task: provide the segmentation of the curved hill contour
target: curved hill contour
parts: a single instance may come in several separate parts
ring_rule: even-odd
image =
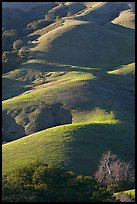
[[[134,62],[134,38],[132,39],[127,36],[120,35],[120,34],[107,29],[107,30],[96,24],[85,21],[81,21],[73,19],[66,19],[64,25],[51,31],[44,35],[39,38],[36,42],[36,47],[31,50],[38,55],[33,58],[44,59],[47,61],[62,64],[69,64],[82,66],[99,67],[104,67],[116,66],[129,63]],[[34,45],[35,46],[35,42]]]

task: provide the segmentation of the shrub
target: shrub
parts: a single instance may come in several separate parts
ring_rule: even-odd
[[[65,169],[61,167],[53,166],[46,165],[39,162],[26,167],[21,169],[15,170],[8,175],[3,178],[3,192],[2,194],[4,202],[18,202],[22,201],[27,202],[96,202],[115,201],[115,199],[110,191],[98,184],[94,178],[89,176],[77,176],[72,172]]]

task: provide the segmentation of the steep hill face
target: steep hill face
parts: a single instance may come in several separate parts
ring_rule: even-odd
[[[134,137],[135,125],[134,121],[135,101],[135,86],[134,82],[135,70],[135,32],[135,15],[133,2],[66,2],[62,5],[55,2],[45,2],[47,5],[47,11],[42,9],[38,2],[29,5],[28,9],[35,5],[37,8],[30,11],[47,15],[54,15],[53,23],[47,26],[30,33],[27,37],[29,39],[36,38],[30,41],[28,45],[31,51],[29,59],[14,70],[3,74],[3,101],[2,105],[3,115],[3,141],[8,143],[3,145],[3,174],[5,174],[14,168],[19,168],[28,164],[32,161],[41,160],[48,163],[63,165],[73,169],[79,173],[90,174],[94,174],[101,156],[104,152],[110,150],[122,160],[134,162]],[[24,10],[23,3],[17,5]],[[12,7],[17,7],[16,2]],[[55,16],[59,16],[57,21]],[[10,155],[10,162],[8,155]]]

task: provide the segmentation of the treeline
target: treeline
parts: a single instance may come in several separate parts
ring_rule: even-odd
[[[39,19],[41,20],[34,21],[28,24],[26,28],[26,33],[28,34],[35,31],[35,30],[40,29],[49,25],[54,22],[51,20]]]
[[[115,199],[112,192],[101,186],[93,177],[77,175],[70,171],[68,171],[63,168],[54,166],[50,166],[37,163],[39,164],[34,165],[18,170],[16,170],[11,173],[3,178],[3,182],[2,184],[3,190],[2,192],[3,202],[110,202],[115,201]]]
[[[3,177],[2,184],[2,194],[3,202],[122,202],[123,198],[124,198],[125,202],[134,201],[131,197],[130,200],[127,195],[123,195],[124,197],[120,197],[119,200],[114,196],[114,193],[122,189],[126,189],[131,186],[134,182],[134,171],[130,164],[120,161],[115,155],[110,152],[106,152],[102,157],[99,164],[98,169],[95,174],[95,176],[76,175],[74,172],[66,170],[65,168],[57,166],[52,166],[39,162],[32,164],[28,166],[11,172],[7,175]]]

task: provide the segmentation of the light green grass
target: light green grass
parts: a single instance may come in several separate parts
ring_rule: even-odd
[[[17,108],[19,104],[19,106],[24,106],[30,104],[30,105],[35,103],[45,97],[47,102],[55,100],[53,99],[58,97],[57,96],[55,93],[59,92],[63,92],[68,89],[68,90],[71,89],[72,86],[76,86],[79,81],[91,80],[91,79],[95,78],[92,74],[84,73],[80,74],[82,73],[77,72],[77,73],[72,72],[67,74],[63,77],[56,83],[49,84],[44,87],[44,86],[39,89],[37,89],[26,94],[20,95],[4,101],[2,105],[4,110],[6,108],[10,109],[14,107]],[[52,96],[51,94],[52,92]]]
[[[133,190],[129,190],[118,192],[114,194],[116,197],[120,194],[123,193],[127,195],[133,197],[131,198],[135,198],[135,189],[131,189]]]
[[[54,63],[48,63],[44,61],[46,60],[29,60],[28,63],[24,64],[21,65],[20,69],[14,70],[9,72],[5,74],[3,74],[3,99],[7,99],[17,95],[21,94],[26,91],[30,91],[35,87],[40,85],[43,84],[49,85],[50,82],[57,82],[57,86],[58,88],[58,83],[65,82],[69,82],[69,84],[78,81],[78,82],[83,81],[85,81],[93,79],[96,77],[92,72],[93,72],[100,69],[94,68],[81,67],[69,65],[61,65]]]
[[[134,198],[135,198],[135,189],[130,190],[124,191],[125,194],[130,195]]]
[[[111,111],[112,112],[108,112],[104,110],[99,108],[98,106],[97,108],[96,108],[91,111],[87,110],[89,111],[84,111],[78,112],[74,110],[73,112],[72,110],[73,118],[73,123],[78,122],[85,122],[94,124],[99,123],[99,124],[103,123],[108,124],[113,124],[121,122],[117,119],[116,120],[116,115]]]
[[[46,63],[46,64],[42,63],[38,70],[34,68],[31,60],[31,63],[26,65],[26,69],[25,67],[20,69],[21,70],[15,70],[8,73],[3,76],[3,78],[16,80],[19,81],[25,81],[26,86],[31,90],[25,94],[14,97],[3,101],[3,109],[12,109],[16,109],[20,106],[25,107],[25,104],[29,105],[33,104],[38,103],[44,99],[45,100],[46,97],[46,102],[49,103],[57,98],[57,93],[61,92],[65,92],[65,91],[70,89],[74,86],[76,86],[80,83],[90,80],[95,79],[96,77],[92,72],[92,68],[82,67],[67,65],[61,65],[53,64],[51,65]],[[32,91],[31,91],[34,86],[38,86],[39,84],[43,84],[43,86]],[[65,74],[60,76],[61,71],[65,72]],[[50,73],[51,73],[52,76],[48,77],[45,76]],[[95,68],[93,68],[93,70],[98,70]],[[15,88],[13,92],[16,92]],[[90,70],[86,72],[87,69]],[[37,60],[34,62],[37,63]],[[63,70],[60,68],[63,67]],[[55,83],[50,83],[50,82],[54,82]]]
[[[81,123],[77,124],[65,125],[47,129],[42,131],[8,143],[3,145],[2,159],[3,163],[3,175],[9,172],[15,168],[20,168],[31,163],[31,162],[39,160],[52,164],[62,165],[79,173],[86,174],[93,174],[96,170],[100,159],[102,154],[107,151],[110,150],[115,154],[121,159],[126,161],[133,160],[134,150],[134,144],[131,149],[127,143],[130,136],[130,144],[134,141],[134,137],[130,129],[127,130],[123,124],[100,124]]]
[[[57,68],[57,65],[53,66],[53,64],[51,65],[56,71],[46,72],[44,74],[44,69],[49,71],[47,63],[45,68],[43,67],[39,70],[34,68],[34,73],[33,70],[31,62],[30,69],[22,67],[20,71],[18,70],[9,73],[3,76],[5,77],[12,78],[16,78],[21,81],[25,76],[27,72],[25,80],[30,79],[28,81],[29,86],[33,84],[35,88],[34,90],[30,89],[30,91],[17,96],[7,100],[3,101],[2,106],[3,111],[5,111],[17,121],[15,121],[18,125],[18,121],[16,118],[23,109],[25,114],[19,124],[20,125],[24,124],[25,118],[30,118],[26,120],[36,121],[33,119],[34,114],[28,113],[27,110],[31,107],[36,108],[35,112],[37,116],[42,111],[43,105],[48,106],[53,105],[57,103],[63,104],[64,107],[69,110],[72,116],[72,123],[88,122],[93,124],[102,123],[112,124],[120,122],[124,122],[127,127],[131,127],[132,131],[134,131],[133,125],[132,114],[128,109],[128,103],[127,105],[127,109],[123,111],[122,109],[117,106],[117,110],[113,109],[113,100],[115,103],[115,97],[114,93],[116,89],[112,85],[113,79],[109,80],[110,75],[96,68],[84,67],[61,65]],[[8,123],[9,131],[6,135],[6,138],[14,138],[14,136],[11,136],[12,128]],[[61,66],[70,71],[66,72],[58,72],[57,69],[61,69]],[[32,75],[36,77],[31,80]],[[23,71],[23,75],[21,75],[21,70]],[[86,84],[87,88],[83,89]],[[36,126],[36,124],[32,124],[32,126]],[[127,94],[127,97],[132,97]],[[119,99],[121,103],[122,99]],[[44,117],[43,120],[47,120]],[[44,130],[47,127],[43,127]],[[117,96],[120,98],[120,95]],[[38,83],[42,82],[42,84]],[[14,131],[16,132],[16,128]]]

